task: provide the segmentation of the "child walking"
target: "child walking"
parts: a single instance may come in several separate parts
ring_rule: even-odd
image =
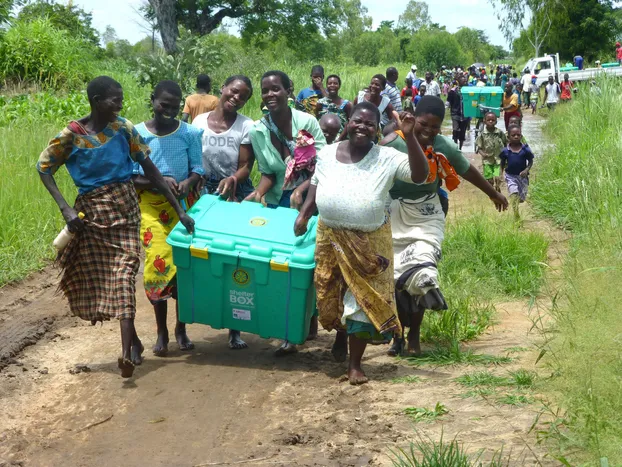
[[[205,173],[202,163],[202,139],[203,130],[176,119],[179,112],[182,95],[181,89],[176,82],[167,80],[159,82],[151,96],[154,119],[136,125],[136,129],[151,150],[151,158],[154,164],[162,174],[171,191],[185,207],[189,208],[198,197],[194,192],[195,187]],[[168,351],[169,336],[167,324],[167,301],[171,298],[177,299],[176,268],[173,262],[172,247],[166,243],[166,239],[179,220],[175,207],[169,202],[164,194],[146,178],[140,164],[135,164],[133,181],[138,194],[141,216],[140,236],[145,253],[144,278],[144,286],[147,297],[154,307],[157,329],[157,339],[152,352],[157,356],[165,356]],[[186,326],[176,318],[175,336],[179,349],[183,351],[195,348],[186,333]]]
[[[485,129],[479,134],[475,144],[478,148],[478,154],[482,155],[483,171],[483,176],[494,187],[497,192],[501,191],[500,186],[501,182],[500,161],[499,156],[507,144],[508,140],[504,132],[496,127],[497,121],[496,115],[492,112],[486,112],[484,119]]]
[[[522,133],[520,127],[516,125],[512,125],[509,129],[509,144],[503,151],[500,156],[501,162],[501,175],[505,174],[505,178],[510,196],[510,202],[514,215],[515,221],[520,222],[519,204],[525,201],[527,194],[529,182],[529,173],[533,163],[534,155],[529,147],[521,142]]]

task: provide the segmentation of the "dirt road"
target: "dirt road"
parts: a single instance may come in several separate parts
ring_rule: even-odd
[[[0,465],[37,466],[164,466],[241,465],[309,466],[334,466],[391,465],[388,453],[419,435],[447,439],[458,437],[472,453],[484,449],[487,457],[501,448],[512,457],[511,465],[551,465],[529,431],[540,406],[532,403],[521,407],[497,404],[482,398],[464,398],[465,389],[453,379],[475,368],[415,366],[386,357],[384,346],[369,348],[363,363],[372,382],[357,388],[342,380],[346,366],[334,362],[329,352],[333,336],[321,331],[318,340],[301,346],[299,354],[283,358],[272,356],[277,343],[243,335],[251,348],[240,351],[228,350],[225,332],[194,324],[188,331],[197,349],[183,354],[171,343],[169,356],[157,359],[149,351],[155,340],[155,322],[139,282],[137,328],[146,348],[146,359],[131,380],[121,380],[115,364],[120,345],[117,322],[95,327],[68,316],[66,301],[54,295],[57,271],[50,268],[26,281],[0,290],[0,358],[6,357],[0,375]],[[534,369],[535,353],[527,300],[497,304],[498,323],[471,346],[478,353],[515,357],[511,364],[486,368],[501,373],[520,368]],[[491,209],[487,200],[466,183],[452,197],[453,216],[470,209]],[[440,401],[449,412],[432,423],[415,423],[403,413],[406,407],[434,407]],[[418,376],[405,382],[403,376]]]

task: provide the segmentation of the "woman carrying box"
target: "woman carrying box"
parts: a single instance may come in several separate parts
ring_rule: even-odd
[[[309,188],[315,165],[315,153],[325,146],[326,140],[316,119],[311,115],[288,107],[288,99],[292,86],[289,76],[281,71],[268,71],[262,76],[261,83],[262,100],[269,112],[250,130],[250,137],[261,178],[256,188],[245,200],[259,202],[264,201],[270,207],[300,208]],[[285,341],[277,351],[277,356],[296,352],[296,346]],[[317,334],[317,318],[313,317],[309,339],[315,338]]]
[[[393,334],[401,332],[395,301],[393,273],[393,253],[390,218],[385,204],[395,180],[418,184],[425,182],[429,171],[427,160],[413,133],[414,117],[408,113],[402,113],[401,129],[406,136],[408,156],[392,148],[378,146],[373,144],[381,119],[379,109],[371,102],[362,102],[354,106],[347,128],[349,140],[325,147],[319,154],[317,167],[305,202],[295,223],[295,235],[305,234],[309,218],[318,209],[320,217],[317,229],[315,282],[320,322],[325,329],[345,330],[349,338],[350,356],[348,378],[352,385],[366,383],[368,379],[361,367],[361,359],[369,341],[389,342]]]

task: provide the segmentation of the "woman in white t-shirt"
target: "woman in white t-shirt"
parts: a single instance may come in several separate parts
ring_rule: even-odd
[[[374,140],[380,121],[380,111],[374,103],[364,101],[354,106],[347,128],[348,140],[324,147],[318,155],[318,160],[307,197],[294,226],[296,235],[304,234],[309,219],[317,209],[319,213],[315,256],[316,260],[315,281],[320,324],[327,330],[335,329],[338,333],[332,353],[337,360],[345,360],[349,338],[350,357],[348,377],[351,384],[361,384],[368,381],[361,367],[361,359],[369,341],[390,342],[393,333],[401,330],[395,303],[393,271],[393,254],[391,228],[386,206],[389,192],[396,179],[409,183],[425,183],[429,171],[428,162],[413,133],[414,117],[406,112],[402,114],[401,129],[407,137],[408,156],[392,148],[374,145]]]
[[[212,193],[217,192],[224,196],[228,196],[230,200],[240,201],[250,194],[254,189],[250,180],[250,175],[254,162],[254,155],[250,140],[249,132],[253,125],[253,120],[238,113],[250,98],[253,91],[250,79],[243,75],[233,75],[226,80],[221,90],[221,97],[215,110],[199,115],[193,120],[192,125],[204,130],[202,140],[202,154],[203,167],[206,172],[204,182],[204,193]]]
[[[254,190],[249,177],[254,163],[254,155],[250,140],[249,131],[254,124],[253,120],[238,113],[250,98],[253,92],[251,80],[243,75],[235,75],[227,78],[221,90],[221,97],[215,110],[199,115],[192,121],[192,125],[203,130],[202,143],[202,160],[205,173],[203,194],[217,192],[231,200],[241,201]],[[236,350],[246,348],[247,344],[241,339],[239,330],[229,330],[229,347]]]

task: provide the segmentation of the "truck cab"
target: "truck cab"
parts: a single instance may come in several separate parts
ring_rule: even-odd
[[[527,71],[537,77],[536,85],[540,86],[548,81],[549,75],[553,75],[556,80],[559,80],[559,54],[549,54],[539,58],[531,58],[524,67],[523,72]]]

